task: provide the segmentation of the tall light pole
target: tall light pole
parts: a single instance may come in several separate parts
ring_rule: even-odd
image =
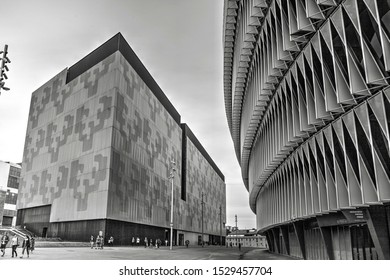
[[[173,216],[174,190],[174,172],[176,171],[175,167],[175,163],[172,159],[171,163],[171,167],[170,174],[169,178],[171,179],[171,204],[170,229],[170,250],[172,250],[173,236]]]
[[[222,208],[220,204],[219,208],[220,224],[220,246],[222,246]]]
[[[204,194],[202,191],[201,196],[201,205],[202,213],[201,211],[202,227],[202,247],[204,247],[204,213],[203,215],[204,209]]]

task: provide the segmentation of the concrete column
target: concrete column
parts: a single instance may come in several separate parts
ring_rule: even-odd
[[[274,246],[273,241],[271,235],[269,231],[267,231],[266,233],[265,231],[266,240],[267,238],[268,247],[271,252],[272,252],[276,251],[274,250]]]
[[[271,229],[271,230],[274,237],[276,252],[280,254],[281,253],[280,242],[280,237],[279,228],[275,228]]]
[[[370,206],[367,210],[368,218],[367,222],[368,228],[376,250],[379,259],[384,260],[390,260],[390,243],[389,238],[390,240],[388,225],[389,218],[387,215],[385,207],[381,206]]]
[[[272,246],[272,252],[277,253],[278,253],[276,243],[276,239],[274,235],[274,233],[272,229],[271,229],[267,231],[270,237]]]
[[[303,259],[307,260],[304,240],[304,226],[303,222],[299,221],[300,222],[294,222],[293,224],[296,236],[297,236],[298,241],[301,251],[303,258]]]
[[[290,255],[289,237],[288,230],[288,226],[281,226],[280,229],[281,230],[284,242],[287,254]]]
[[[331,228],[329,227],[320,227],[320,231],[322,236],[323,241],[325,245],[326,251],[330,260],[334,260],[335,259],[334,254],[333,245],[332,241]]]

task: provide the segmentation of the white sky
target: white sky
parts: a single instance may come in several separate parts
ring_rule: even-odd
[[[178,111],[183,122],[186,122],[224,174],[227,187],[227,225],[235,226],[234,216],[238,215],[238,227],[243,228],[255,228],[255,216],[249,208],[248,194],[242,182],[240,168],[236,159],[225,115],[223,92],[223,46],[222,37],[223,15],[223,0],[33,0],[1,0],[0,50],[7,44],[11,62],[6,85],[12,90],[0,92],[0,160],[16,162],[22,161],[25,136],[31,93],[63,69],[71,66],[117,33],[121,33]]]

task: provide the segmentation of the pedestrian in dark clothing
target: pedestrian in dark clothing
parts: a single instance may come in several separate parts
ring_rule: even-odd
[[[103,249],[104,247],[104,237],[102,236],[100,236],[100,249]]]
[[[239,250],[241,251],[241,243],[238,243]]]
[[[11,240],[12,252],[12,258],[14,258],[14,256],[17,257],[17,252],[16,250],[19,244],[18,239],[18,237],[16,235],[15,233]]]
[[[30,253],[34,253],[33,252],[35,249],[35,238],[32,236],[31,235],[30,242]]]
[[[94,243],[94,237],[92,234],[90,238],[90,243],[91,249],[93,249]]]
[[[145,249],[148,245],[148,241],[147,237],[145,237],[144,242]]]
[[[6,231],[1,238],[0,243],[1,241],[1,245],[0,245],[1,247],[2,257],[4,257],[6,246],[8,244],[9,240],[8,234]]]
[[[19,258],[23,258],[25,250],[26,252],[27,250],[27,256],[29,259],[29,253],[31,244],[30,239],[30,238],[27,234],[23,241],[22,248],[23,248],[22,252],[22,256]]]
[[[100,242],[101,244],[101,239],[99,235],[97,235],[95,245],[95,249],[100,249],[101,245]]]
[[[158,249],[161,245],[161,240],[159,239],[157,239],[156,244],[156,245]]]

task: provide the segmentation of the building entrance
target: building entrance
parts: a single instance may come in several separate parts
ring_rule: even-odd
[[[378,255],[376,251],[370,234],[367,225],[363,224],[364,225],[354,225],[350,227],[351,237],[352,252],[352,256],[354,260],[378,260]]]
[[[184,234],[179,234],[179,246],[184,246]]]

